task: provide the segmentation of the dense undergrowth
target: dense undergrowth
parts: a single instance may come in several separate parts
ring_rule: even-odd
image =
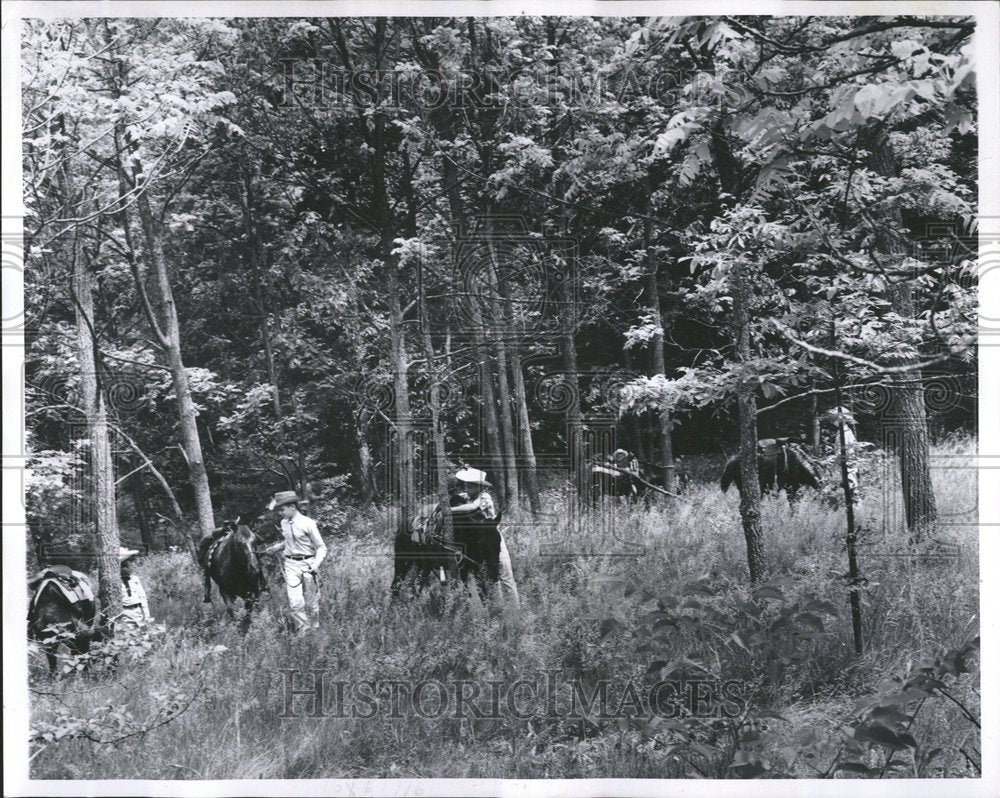
[[[979,764],[978,561],[973,443],[950,440],[934,450],[949,466],[934,475],[942,523],[932,541],[909,547],[893,502],[870,477],[860,510],[864,652],[855,653],[848,602],[843,514],[809,496],[791,508],[782,497],[766,499],[763,510],[771,577],[751,592],[735,495],[721,496],[713,484],[692,484],[678,503],[646,510],[612,505],[573,519],[552,491],[543,519],[511,510],[506,533],[521,591],[520,613],[468,600],[459,590],[389,606],[390,548],[385,517],[376,512],[350,512],[338,528],[325,530],[332,552],[323,573],[322,629],[301,639],[290,636],[284,622],[282,585],[277,581],[244,639],[225,618],[220,603],[201,605],[198,573],[185,553],[152,554],[139,566],[160,628],[119,642],[72,675],[48,676],[41,653],[31,654],[32,764],[34,778],[589,777],[965,777],[977,775]],[[314,687],[320,678],[324,701],[287,693]]]

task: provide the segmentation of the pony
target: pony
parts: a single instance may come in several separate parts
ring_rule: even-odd
[[[255,547],[257,537],[249,527],[236,521],[227,521],[212,535],[204,537],[199,545],[198,561],[204,572],[204,603],[211,603],[211,585],[214,580],[225,603],[228,616],[235,620],[235,603],[237,598],[242,599],[245,612],[242,624],[242,631],[247,631],[254,604],[267,587],[267,580]]]

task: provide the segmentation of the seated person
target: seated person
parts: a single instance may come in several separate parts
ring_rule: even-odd
[[[122,547],[119,552],[120,567],[122,586],[122,609],[121,621],[136,627],[143,627],[155,620],[151,615],[145,590],[139,577],[131,571],[131,560],[140,552]]]

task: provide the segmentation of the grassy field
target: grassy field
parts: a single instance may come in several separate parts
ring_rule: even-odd
[[[115,669],[99,661],[84,675],[52,680],[39,653],[31,654],[33,778],[588,777],[812,776],[849,777],[975,776],[978,762],[978,660],[971,651],[953,653],[978,634],[979,613],[974,442],[952,439],[935,447],[935,489],[942,522],[934,540],[915,553],[907,546],[895,478],[874,464],[866,473],[861,542],[864,654],[855,654],[845,579],[844,515],[809,497],[791,509],[782,497],[764,501],[767,556],[774,577],[763,590],[750,594],[736,494],[722,495],[715,484],[693,484],[675,506],[642,510],[618,506],[574,520],[555,493],[548,495],[549,516],[536,522],[518,511],[509,512],[506,534],[522,596],[518,614],[449,594],[443,613],[433,613],[427,596],[390,608],[387,595],[391,564],[387,519],[376,513],[350,515],[341,529],[323,528],[332,553],[323,569],[322,628],[313,635],[293,639],[283,624],[283,586],[278,582],[244,639],[224,617],[220,601],[200,603],[200,574],[182,552],[152,555],[138,566],[162,632],[124,645]],[[699,705],[683,699],[646,716],[627,707],[660,680],[687,696],[702,683],[709,697]],[[351,694],[365,684],[382,699],[371,718],[353,717],[337,697],[338,682]],[[310,717],[310,701],[285,693],[309,685],[320,670],[327,698],[327,717]],[[443,703],[440,688],[479,692],[485,718]],[[404,699],[394,712],[386,684],[410,691],[419,683],[429,683],[420,712]],[[573,702],[603,684],[608,687],[608,712]],[[519,680],[539,686],[549,678],[552,691],[519,690],[511,708],[509,687]],[[920,674],[937,676],[941,688],[912,686]],[[736,700],[726,703],[717,692],[724,682]]]

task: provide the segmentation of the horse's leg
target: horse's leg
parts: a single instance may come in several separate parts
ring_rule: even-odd
[[[251,622],[254,605],[254,599],[246,599],[244,602],[244,615],[240,627],[241,634],[246,636]]]
[[[799,497],[799,492],[797,486],[789,484],[785,488],[787,498],[790,508],[794,511]]]
[[[401,588],[406,578],[409,568],[409,564],[401,557],[397,555],[394,558],[394,572],[390,587],[390,601],[395,602],[399,600]]]
[[[210,570],[206,568],[204,572],[204,592],[203,603],[211,603],[211,588],[212,580]]]
[[[235,620],[236,618],[234,607],[235,597],[225,593],[223,593],[220,588],[220,592],[223,598],[228,616],[231,620]]]
[[[489,591],[489,581],[488,581],[485,566],[477,569],[475,576],[476,578],[476,583],[481,602],[486,605],[488,601]]]
[[[49,645],[44,647],[45,654],[47,659],[50,675],[55,673],[58,665],[58,661],[56,652],[58,647]]]

